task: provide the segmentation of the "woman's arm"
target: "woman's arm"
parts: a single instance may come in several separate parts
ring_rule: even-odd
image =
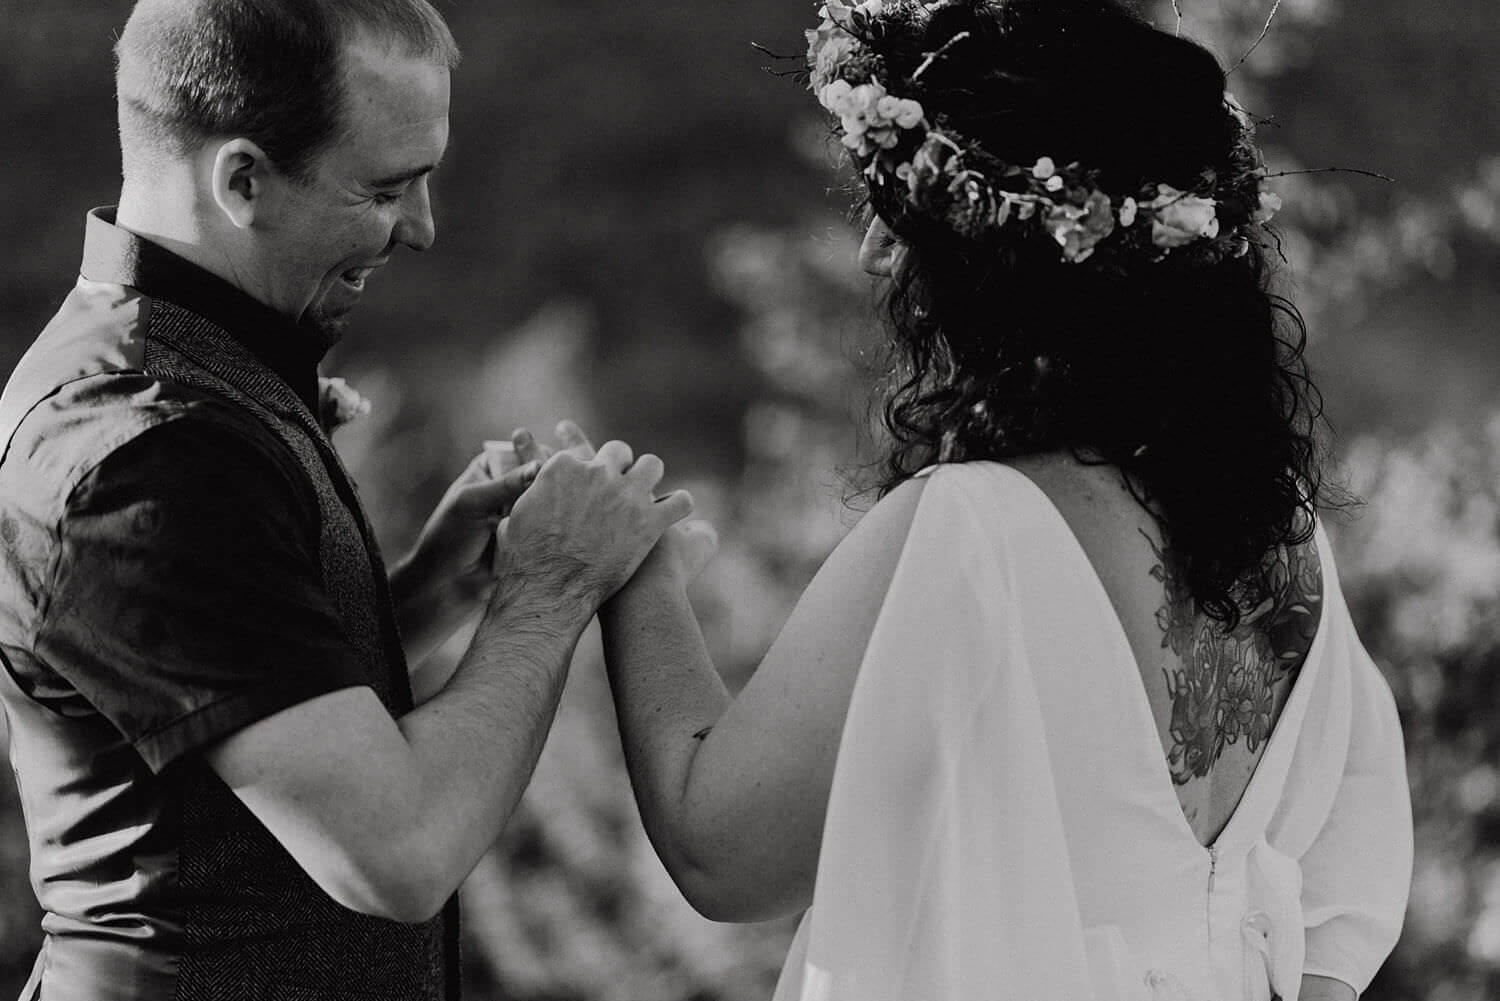
[[[1358,995],[1353,987],[1339,980],[1323,976],[1307,975],[1302,979],[1298,997],[1300,1001],[1357,1001]]]
[[[826,808],[841,734],[858,670],[900,556],[926,480],[912,480],[883,499],[840,544],[815,577],[744,691],[732,701],[711,663],[686,595],[686,584],[712,551],[712,541],[679,531],[658,548],[629,585],[601,611],[606,656],[627,763],[646,829],[662,860],[688,900],[705,916],[718,920],[757,920],[802,910],[810,902]]]
[[[1325,595],[1329,649],[1337,649],[1351,661],[1348,692],[1350,718],[1347,754],[1329,812],[1299,860],[1303,871],[1302,902],[1306,926],[1305,973],[1351,985],[1355,993],[1365,990],[1399,938],[1409,894],[1413,860],[1413,826],[1401,724],[1390,688],[1359,642],[1340,594]],[[1331,592],[1339,585],[1327,559],[1324,575]]]

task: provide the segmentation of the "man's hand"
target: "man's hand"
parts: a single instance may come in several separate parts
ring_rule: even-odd
[[[637,570],[633,580],[651,577],[667,580],[685,588],[701,573],[718,550],[718,536],[710,523],[701,520],[682,521],[666,531]],[[557,432],[565,448],[586,459],[596,454],[592,444],[575,422],[564,421],[558,425]]]
[[[564,422],[558,429],[565,449],[547,459],[531,486],[515,504],[507,524],[496,574],[506,598],[541,585],[542,592],[579,600],[594,609],[623,586],[669,527],[692,514],[692,497],[680,490],[657,499],[653,492],[665,473],[660,459],[650,453],[636,458],[627,444],[611,440],[596,451],[575,424]]]

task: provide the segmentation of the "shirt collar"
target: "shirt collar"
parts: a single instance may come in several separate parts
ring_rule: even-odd
[[[172,252],[115,224],[115,208],[94,209],[88,213],[81,275],[88,280],[131,287],[150,298],[164,299],[203,317],[226,331],[292,388],[314,414],[319,412],[319,388],[317,367],[329,345],[315,332],[304,328],[227,281]]]

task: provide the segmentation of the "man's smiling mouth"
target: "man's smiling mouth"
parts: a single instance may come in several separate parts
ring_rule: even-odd
[[[374,267],[366,267],[352,268],[343,272],[340,277],[344,283],[356,290],[363,290],[367,278],[377,270],[378,266]]]

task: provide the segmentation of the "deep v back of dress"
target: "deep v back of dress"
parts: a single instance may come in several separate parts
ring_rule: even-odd
[[[1065,454],[1024,459],[1011,464],[1045,495],[1074,537],[1108,597],[1138,673],[1162,751],[1165,777],[1172,785],[1187,824],[1200,845],[1211,845],[1229,822],[1253,776],[1313,643],[1321,613],[1322,576],[1315,542],[1279,548],[1266,568],[1260,598],[1249,603],[1233,630],[1197,609],[1190,593],[1173,567],[1173,554],[1153,516],[1129,493],[1115,467],[1085,464]]]
[[[926,485],[861,665],[842,735],[823,834],[813,904],[789,955],[774,1001],[906,1001],[969,998],[1014,1001],[1291,1001],[1305,973],[1335,977],[1362,991],[1396,939],[1409,883],[1412,833],[1399,726],[1390,692],[1354,634],[1327,541],[1319,528],[1312,549],[1323,578],[1322,602],[1284,620],[1313,630],[1311,646],[1264,716],[1250,769],[1216,785],[1231,754],[1249,749],[1249,730],[1225,719],[1243,682],[1228,668],[1198,678],[1198,702],[1182,703],[1219,726],[1198,745],[1218,754],[1205,789],[1228,789],[1191,823],[1171,773],[1183,721],[1174,722],[1174,692],[1190,691],[1189,666],[1171,647],[1170,587],[1152,574],[1161,541],[1149,516],[1107,479],[1085,470],[977,462],[936,467]],[[1198,709],[1209,687],[1222,697],[1212,711]],[[1174,761],[1195,765],[1186,739]],[[1242,677],[1252,659],[1233,660]]]

